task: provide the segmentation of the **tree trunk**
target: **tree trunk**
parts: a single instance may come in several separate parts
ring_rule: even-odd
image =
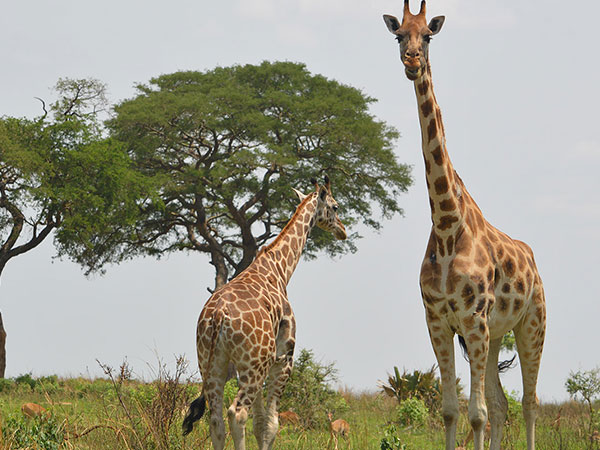
[[[2,315],[0,311],[0,378],[4,378],[5,374],[6,362],[6,346],[5,348],[6,340],[6,333],[3,326]]]
[[[215,291],[226,284],[228,281],[228,274],[229,272],[226,264],[225,259],[222,255],[215,251],[212,255],[211,263],[215,268],[215,285],[214,289]]]

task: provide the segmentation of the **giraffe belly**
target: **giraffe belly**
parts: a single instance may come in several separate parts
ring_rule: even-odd
[[[496,339],[501,338],[521,322],[531,302],[531,298],[521,295],[502,293],[504,292],[496,292],[494,304],[490,310],[488,321],[490,339]]]

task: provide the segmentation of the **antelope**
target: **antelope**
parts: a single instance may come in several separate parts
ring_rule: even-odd
[[[22,405],[21,410],[26,417],[33,418],[41,416],[47,416],[47,410],[40,405],[35,403],[26,403]]]
[[[279,421],[282,426],[287,425],[291,425],[296,427],[300,425],[300,417],[294,412],[290,410],[286,411],[284,411],[279,413]]]
[[[330,425],[330,430],[331,436],[334,442],[335,450],[339,449],[338,448],[338,436],[341,436],[345,438],[348,436],[350,429],[348,422],[342,419],[337,419],[334,421],[332,421],[332,413],[328,411],[327,415]]]

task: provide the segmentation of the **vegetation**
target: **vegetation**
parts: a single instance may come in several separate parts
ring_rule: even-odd
[[[588,371],[571,372],[565,384],[567,392],[574,398],[582,397],[581,398],[587,408],[588,418],[586,426],[586,433],[589,438],[589,449],[597,448],[600,443],[600,436],[598,432],[600,425],[597,408],[596,401],[600,395],[600,369],[596,368]]]
[[[302,349],[294,362],[294,368],[282,396],[280,411],[293,409],[299,416],[301,424],[305,429],[324,428],[328,425],[327,412],[331,412],[337,417],[341,414],[347,412],[348,406],[344,398],[331,387],[336,380],[336,370],[333,363],[324,365],[314,360],[314,356],[311,350]]]
[[[380,387],[385,394],[396,399],[399,404],[411,398],[420,399],[429,411],[438,411],[441,407],[441,382],[437,374],[437,368],[434,364],[429,370],[425,371],[415,370],[411,373],[404,370],[401,375],[398,368],[395,365],[393,374],[388,374],[388,379],[387,383],[380,383]],[[457,393],[459,397],[462,395],[462,388],[459,377],[456,382]]]
[[[84,229],[87,234],[103,232],[117,222],[128,222],[134,202],[127,200],[137,197],[136,176],[129,171],[129,160],[127,155],[115,141],[103,138],[99,115],[106,106],[105,85],[95,80],[60,80],[55,88],[59,98],[48,107],[42,102],[44,114],[34,119],[0,117],[0,276],[9,260],[34,249],[54,232],[57,244],[69,247],[73,241],[90,241],[80,236]],[[0,315],[0,378],[4,377],[5,355],[5,336]]]
[[[325,172],[330,176],[346,227],[352,229],[359,222],[373,229],[381,228],[373,207],[386,219],[403,211],[396,200],[411,185],[410,167],[397,162],[392,148],[398,131],[369,115],[369,105],[376,101],[356,89],[308,72],[304,65],[286,62],[264,63],[257,65],[221,67],[205,72],[180,72],[153,78],[148,84],[137,86],[136,96],[117,105],[114,118],[107,122],[110,135],[125,146],[137,172],[153,184],[153,198],[140,201],[137,219],[95,235],[87,242],[75,242],[67,249],[69,254],[90,271],[101,270],[106,264],[139,255],[159,256],[175,251],[196,251],[206,253],[215,269],[215,288],[221,286],[251,263],[260,247],[280,231],[297,206],[289,187],[309,190],[311,177],[320,178]],[[311,258],[321,249],[333,256],[356,250],[357,233],[351,233],[348,240],[337,241],[327,233],[315,229],[304,254]]]
[[[101,364],[107,377],[93,380],[79,378],[61,379],[55,376],[35,378],[27,374],[0,382],[0,448],[7,450],[26,448],[51,449],[186,449],[211,448],[207,420],[200,421],[191,434],[184,439],[180,431],[187,404],[198,395],[202,385],[195,382],[184,359],[178,357],[171,372],[161,360],[155,369],[153,382],[143,382],[135,379],[132,369],[126,362],[116,370]],[[334,418],[343,418],[351,425],[348,439],[339,439],[340,449],[424,450],[443,448],[444,439],[443,420],[439,412],[427,408],[423,400],[413,395],[398,405],[395,398],[382,394],[334,389],[323,380],[333,381],[334,365],[315,362],[311,351],[301,351],[297,359],[301,374],[295,373],[296,389],[302,389],[314,398],[320,398],[311,393],[326,392],[326,399],[345,406],[334,411]],[[537,449],[566,450],[598,447],[597,434],[588,433],[590,410],[585,402],[570,401],[559,404],[542,404],[537,424]],[[302,396],[287,395],[282,409],[294,409],[308,426],[281,426],[276,443],[278,449],[305,450],[331,448],[329,426],[319,406],[314,412],[302,409]],[[507,394],[509,405],[508,418],[504,428],[502,449],[526,449],[524,420],[516,393]],[[470,429],[467,417],[467,401],[461,397],[461,414],[458,425],[457,441],[463,442]],[[31,419],[20,413],[21,404],[34,401],[47,409],[48,414]],[[248,449],[257,449],[250,419],[247,435]],[[229,381],[225,409],[236,393],[235,381]],[[228,449],[233,447],[228,436]]]

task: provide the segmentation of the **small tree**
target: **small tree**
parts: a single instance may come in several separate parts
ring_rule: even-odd
[[[589,414],[589,420],[587,432],[590,439],[589,449],[593,448],[593,442],[591,438],[597,423],[597,412],[594,407],[594,400],[600,396],[600,368],[596,368],[588,371],[571,372],[565,383],[566,391],[575,399],[581,398],[587,406]]]
[[[331,383],[337,381],[337,372],[333,363],[327,364],[322,364],[314,360],[313,351],[303,349],[295,360],[293,369],[281,399],[281,410],[292,409],[299,415],[303,427],[312,428],[325,422],[327,411],[343,412],[347,408],[347,404],[342,396],[331,387]]]

